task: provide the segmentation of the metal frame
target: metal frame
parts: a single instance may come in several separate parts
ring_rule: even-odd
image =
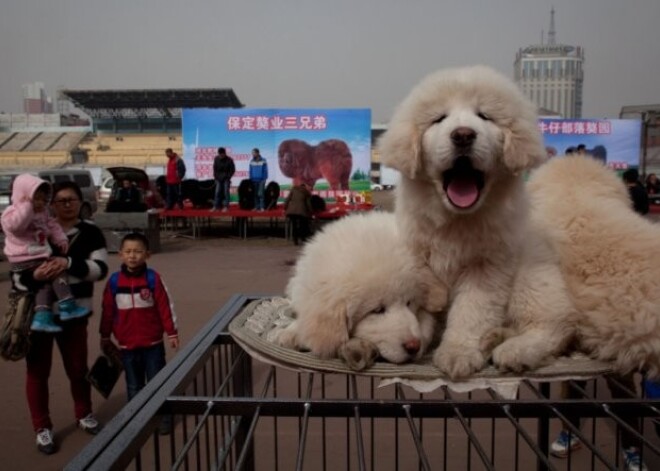
[[[445,388],[423,395],[401,385],[378,389],[376,378],[291,371],[269,366],[247,355],[226,332],[227,324],[250,302],[263,296],[235,295],[159,375],[138,394],[65,469],[69,470],[152,469],[226,469],[230,470],[279,469],[403,469],[618,469],[621,462],[618,436],[626,430],[641,444],[644,461],[660,463],[658,439],[648,418],[659,418],[660,401],[637,398],[632,390],[630,399],[611,399],[601,380],[593,380],[586,390],[572,382],[582,399],[559,400],[551,394],[556,385],[523,383],[518,400],[504,400],[491,391],[458,394]],[[583,442],[583,450],[560,460],[548,457],[548,444],[563,422]],[[175,419],[175,433],[166,437],[156,434],[160,417],[169,414]],[[639,432],[628,427],[629,417],[647,418]],[[579,429],[568,422],[570,416],[592,419]]]

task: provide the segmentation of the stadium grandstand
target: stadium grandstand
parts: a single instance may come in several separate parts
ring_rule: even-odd
[[[0,168],[8,169],[61,167],[72,161],[72,153],[83,140],[88,133],[74,128],[76,130],[46,131],[6,131],[0,132]]]
[[[52,127],[3,126],[0,121],[0,169],[19,169],[61,167],[70,164],[80,164],[103,167],[120,166],[146,167],[152,165],[163,165],[163,149],[170,147],[181,154],[181,108],[239,108],[244,106],[231,88],[217,89],[114,90],[60,90],[61,98],[68,100],[77,108],[85,112],[92,120],[92,127]]]

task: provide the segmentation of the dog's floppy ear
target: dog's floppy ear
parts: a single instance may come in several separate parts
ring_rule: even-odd
[[[534,168],[541,164],[547,160],[547,154],[543,145],[542,138],[535,117],[524,117],[514,119],[510,127],[505,129],[504,134],[504,145],[503,160],[505,165],[510,169],[512,173],[516,173]]]
[[[391,122],[389,129],[379,139],[377,148],[381,158],[381,162],[388,166],[396,169],[402,173],[406,177],[413,179],[416,175],[421,166],[421,133],[412,122]]]

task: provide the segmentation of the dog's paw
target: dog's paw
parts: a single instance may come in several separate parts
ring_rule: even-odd
[[[489,357],[494,349],[505,341],[510,337],[514,335],[514,333],[512,329],[501,327],[497,327],[488,331],[481,337],[479,347],[486,357]]]
[[[483,368],[486,363],[486,359],[480,349],[476,346],[471,347],[458,344],[450,344],[443,341],[434,354],[433,361],[436,367],[443,373],[452,379],[458,379],[467,377]]]
[[[536,345],[532,344],[523,337],[519,336],[508,339],[494,349],[492,353],[492,360],[494,365],[501,371],[512,371],[518,373],[528,370],[537,368],[548,362],[552,357],[551,353],[546,354]]]
[[[286,348],[298,349],[297,332],[292,323],[289,327],[281,329],[276,329],[268,333],[266,340]]]
[[[379,353],[375,344],[365,340],[357,338],[352,338],[338,348],[338,355],[352,370],[359,371],[366,369],[373,365]]]

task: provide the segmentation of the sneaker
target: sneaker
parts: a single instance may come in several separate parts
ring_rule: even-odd
[[[215,212],[219,211],[219,208],[214,207],[210,209],[210,212]]]
[[[85,417],[78,420],[78,426],[84,431],[92,435],[96,435],[100,431],[101,427],[99,423],[91,413]]]
[[[222,210],[222,212],[227,212],[229,211],[229,207],[224,207]]]
[[[37,431],[36,442],[37,447],[39,451],[47,455],[50,455],[56,452],[56,448],[53,435],[51,429],[44,428]]]
[[[62,332],[62,328],[54,323],[54,316],[52,312],[47,310],[40,310],[35,312],[30,328],[33,331],[55,333]]]
[[[550,449],[550,453],[554,456],[562,458],[567,456],[569,452],[577,449],[581,447],[581,443],[578,437],[573,434],[569,434],[569,432],[565,430],[562,430],[556,440],[551,444]],[[568,440],[570,435],[570,441]]]
[[[647,471],[648,469],[642,461],[638,448],[633,447],[623,450],[624,463],[624,467],[625,471]]]
[[[88,316],[91,312],[89,308],[81,306],[77,304],[74,298],[64,300],[60,300],[58,303],[60,318],[62,321],[66,321],[74,319]]]

